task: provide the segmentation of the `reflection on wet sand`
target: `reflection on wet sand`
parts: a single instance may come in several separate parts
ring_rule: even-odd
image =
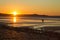
[[[9,27],[5,25],[3,24],[5,23],[0,24],[1,25],[3,25],[5,26],[0,26],[0,40],[60,40],[60,33],[52,31],[39,30],[34,29],[29,27],[17,27],[19,28],[15,27],[17,28],[13,27]]]

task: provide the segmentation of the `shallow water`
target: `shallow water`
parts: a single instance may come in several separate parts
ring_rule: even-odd
[[[16,27],[25,26],[35,26],[38,25],[36,26],[45,25],[60,25],[60,18],[47,18],[35,17],[0,17],[0,22],[4,22],[8,24],[10,26]],[[44,19],[44,22],[42,22],[42,19]]]

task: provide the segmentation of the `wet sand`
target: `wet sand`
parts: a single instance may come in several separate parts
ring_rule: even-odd
[[[15,30],[12,28],[13,29],[5,28],[2,27],[2,29],[0,26],[0,40],[60,40],[60,34],[51,32],[46,32],[40,33],[39,31],[37,32],[36,30],[26,29],[25,31],[25,28],[22,32],[20,28],[20,31],[16,30]]]

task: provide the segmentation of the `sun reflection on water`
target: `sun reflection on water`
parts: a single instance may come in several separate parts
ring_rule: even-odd
[[[17,20],[16,17],[13,17],[13,21],[15,24]]]
[[[12,26],[15,27],[17,22],[17,17],[15,15],[13,18],[13,22]]]

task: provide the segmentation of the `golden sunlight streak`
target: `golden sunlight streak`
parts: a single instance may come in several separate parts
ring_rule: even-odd
[[[16,17],[14,17],[13,20],[14,23],[16,23]]]

